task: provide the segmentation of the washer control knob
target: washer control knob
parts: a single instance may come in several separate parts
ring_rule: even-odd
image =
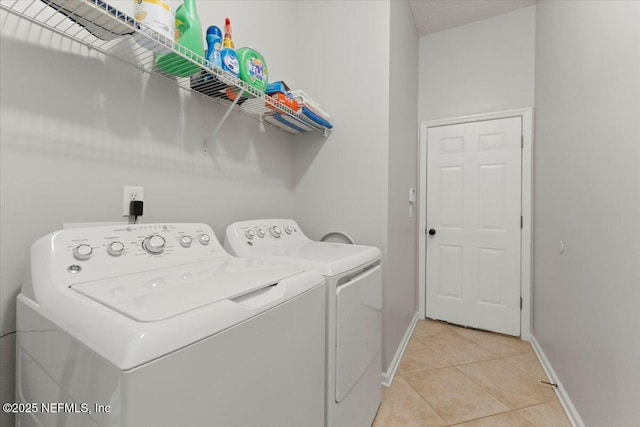
[[[179,238],[180,245],[186,248],[190,247],[193,241],[193,240],[190,236],[186,235],[184,235]]]
[[[256,233],[252,229],[248,229],[250,230],[245,231],[245,236],[249,239],[253,239],[255,237]]]
[[[211,237],[207,234],[200,234],[198,237],[199,242],[203,245],[208,245],[210,242]]]
[[[119,256],[123,254],[125,249],[125,245],[122,242],[116,241],[110,243],[107,247],[107,251],[110,255],[115,256]]]
[[[261,227],[259,228],[258,228],[256,232],[257,232],[258,237],[263,238],[266,234],[266,229],[265,227]]]
[[[76,246],[73,251],[73,255],[76,259],[81,260],[86,260],[90,258],[92,254],[93,250],[91,246],[87,244],[81,244],[77,246]]]
[[[291,234],[293,232],[293,228],[292,227],[287,225],[287,226],[284,227],[284,229],[287,234]]]
[[[278,238],[281,236],[282,232],[279,226],[274,226],[269,229],[270,234],[274,237],[277,238]]]
[[[153,254],[159,254],[163,252],[165,248],[165,239],[159,235],[155,234],[157,235],[152,235],[146,238],[143,242],[143,247],[148,253]]]

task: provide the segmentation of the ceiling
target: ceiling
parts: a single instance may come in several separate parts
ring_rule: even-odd
[[[437,32],[445,30],[469,23],[485,19],[535,4],[535,0],[410,0],[410,3],[417,29],[420,37]]]

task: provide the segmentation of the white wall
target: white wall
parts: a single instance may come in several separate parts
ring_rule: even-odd
[[[298,3],[298,21],[301,44],[310,48],[298,51],[299,81],[332,115],[335,130],[327,140],[310,140],[296,144],[294,215],[311,237],[318,238],[330,231],[345,231],[352,235],[358,243],[378,246],[383,253],[383,370],[387,369],[416,310],[415,295],[416,290],[415,217],[409,218],[408,188],[416,185],[417,103],[417,34],[408,2],[315,1]]]
[[[408,2],[354,1],[315,1],[299,3],[298,23],[302,49],[298,53],[300,84],[331,113],[335,130],[325,141],[309,140],[296,145],[294,213],[296,218],[312,238],[321,238],[326,232],[340,230],[351,234],[358,244],[375,245],[383,251],[383,353],[382,370],[386,371],[415,312],[415,218],[408,218],[408,188],[415,185],[415,167],[417,100],[415,90],[417,83],[417,35]]]
[[[640,417],[640,309],[640,139],[640,2],[626,1],[539,1],[536,20],[536,112],[534,262],[534,333],[586,426],[636,426]],[[564,255],[559,252],[561,239],[565,247]]]
[[[118,60],[87,54],[85,49],[44,31],[21,24],[16,27],[16,19],[3,12],[0,16],[2,27],[0,73],[0,227],[2,236],[0,250],[0,336],[15,331],[15,301],[29,258],[29,247],[38,237],[57,229],[65,222],[120,221],[122,184],[143,186],[145,191],[145,214],[142,221],[204,222],[212,225],[218,237],[223,238],[224,227],[235,220],[257,217],[291,217],[293,212],[293,187],[294,139],[288,135],[268,126],[263,130],[255,120],[232,113],[208,155],[202,151],[202,142],[215,127],[226,109],[221,105],[183,91],[164,79],[148,76]],[[253,43],[266,56],[273,77],[286,79],[295,72],[288,47],[280,42],[292,36],[286,25],[274,25],[275,20],[293,22],[294,14],[289,2],[199,2],[199,12],[205,29],[211,22],[221,25],[226,16],[232,17],[236,46]],[[0,338],[0,402],[13,401],[14,334]],[[0,413],[0,425],[11,425],[12,421]]]
[[[535,31],[535,5],[519,10],[429,35],[420,38],[419,116],[421,121],[462,116],[532,106],[534,102],[534,53]]]
[[[113,59],[87,53],[85,49],[21,24],[17,38],[15,20],[3,14],[0,111],[2,120],[0,225],[2,230],[0,300],[2,332],[9,333],[15,329],[15,298],[28,261],[28,247],[38,237],[60,227],[63,222],[120,221],[122,184],[145,187],[145,221],[200,221],[210,223],[220,238],[226,225],[235,220],[259,217],[296,217],[311,237],[318,238],[329,230],[347,230],[361,243],[381,247],[384,264],[397,273],[398,278],[385,289],[385,359],[394,353],[416,303],[410,298],[415,291],[415,260],[411,256],[414,219],[408,217],[408,186],[415,186],[415,106],[415,40],[406,2],[394,6],[393,17],[389,1],[239,2],[197,2],[204,28],[231,16],[236,46],[253,45],[267,58],[271,80],[283,79],[293,87],[302,87],[330,111],[336,130],[327,140],[316,134],[293,137],[233,113],[208,154],[202,152],[201,145],[224,113],[226,108],[180,90],[166,80],[148,76]],[[13,334],[0,339],[0,401],[13,401]],[[390,70],[390,26],[393,21],[396,59],[411,61],[407,70],[397,66]],[[398,233],[395,245],[400,252],[387,263],[388,234]],[[390,113],[390,85],[407,99],[393,102],[398,112]]]
[[[418,128],[416,120],[418,113],[418,36],[413,17],[408,1],[392,1],[390,12],[390,49],[389,118],[388,163],[389,167],[388,188],[388,252],[386,273],[386,283],[383,294],[383,334],[384,342],[383,369],[387,370],[401,341],[417,310],[416,294],[417,290],[417,205],[413,205],[410,217],[409,188],[417,188],[417,158]]]
[[[301,42],[296,58],[299,70],[297,74],[300,85],[330,113],[335,129],[327,139],[320,140],[302,137],[296,147],[294,214],[303,229],[313,238],[317,239],[327,232],[338,230],[349,232],[358,243],[378,246],[384,253],[382,260],[386,260],[387,186],[387,158],[389,91],[389,1],[300,1],[298,5],[297,34]]]

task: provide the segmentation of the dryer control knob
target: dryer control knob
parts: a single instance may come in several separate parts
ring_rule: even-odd
[[[293,232],[293,228],[292,227],[287,225],[284,229],[287,234],[291,234]]]
[[[73,255],[76,259],[81,260],[86,260],[90,258],[92,254],[93,250],[91,246],[87,244],[81,244],[77,246],[76,246],[73,251]]]
[[[210,242],[210,236],[207,234],[200,234],[198,238],[199,242],[203,245],[208,245]]]
[[[259,227],[256,232],[258,236],[258,237],[263,238],[266,234],[266,228],[264,227]]]
[[[193,240],[190,236],[186,235],[184,235],[179,238],[180,245],[186,248],[190,247],[193,241]]]
[[[165,239],[159,235],[152,235],[148,237],[143,241],[143,247],[148,253],[153,254],[159,254],[163,252],[165,248]]]
[[[115,241],[110,243],[107,247],[107,251],[110,255],[115,256],[119,256],[123,254],[125,249],[125,247],[123,243],[118,241]]]
[[[254,230],[248,229],[250,230],[245,231],[245,236],[249,239],[253,239],[255,237],[255,233]]]
[[[279,226],[274,226],[269,229],[270,234],[274,237],[277,238],[278,238],[281,236],[282,232]]]

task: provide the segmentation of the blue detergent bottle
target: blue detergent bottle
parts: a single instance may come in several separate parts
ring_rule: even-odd
[[[222,65],[220,52],[222,44],[222,32],[220,28],[216,26],[209,26],[207,30],[206,38],[207,44],[207,52],[206,59],[212,63],[215,67],[222,68]]]

